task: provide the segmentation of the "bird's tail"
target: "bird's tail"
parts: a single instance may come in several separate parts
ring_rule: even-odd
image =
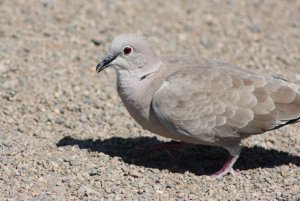
[[[298,92],[294,91],[294,95],[295,95],[290,102],[286,102],[282,103],[282,102],[275,102],[276,110],[278,110],[278,118],[280,121],[278,125],[272,129],[270,130],[273,130],[282,127],[286,125],[298,123],[300,122],[300,92]],[[286,97],[282,97],[286,95],[287,97],[287,94],[283,93],[278,96],[278,99],[286,100]],[[292,89],[291,88],[287,88],[285,89],[289,89],[291,94],[293,93]]]

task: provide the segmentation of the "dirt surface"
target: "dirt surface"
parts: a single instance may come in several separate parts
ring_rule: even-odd
[[[234,167],[240,171],[237,176],[229,175],[219,179],[212,179],[208,175],[220,168],[227,158],[227,152],[219,147],[191,146],[180,149],[159,152],[151,147],[169,140],[158,137],[141,129],[131,118],[121,103],[115,89],[115,74],[111,69],[99,74],[95,74],[95,66],[104,54],[113,37],[122,33],[142,33],[146,35],[158,54],[169,55],[181,55],[185,54],[226,61],[256,72],[279,75],[293,82],[300,84],[300,1],[296,0],[215,1],[187,1],[183,0],[157,1],[136,0],[128,1],[92,0],[88,1],[30,0],[0,0],[0,200],[293,200],[300,200],[300,125],[289,126],[261,135],[252,137],[243,142],[242,155]]]

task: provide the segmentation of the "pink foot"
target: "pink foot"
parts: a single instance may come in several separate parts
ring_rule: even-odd
[[[220,178],[229,173],[235,174],[236,172],[232,169],[234,168],[232,168],[234,164],[238,158],[240,156],[236,155],[238,156],[231,156],[230,154],[230,156],[226,162],[220,170],[211,175],[212,177],[216,178]]]

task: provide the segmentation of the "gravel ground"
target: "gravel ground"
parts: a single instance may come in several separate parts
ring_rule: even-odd
[[[106,0],[73,1],[69,0],[0,0],[0,200],[293,200],[300,200],[300,125],[289,126],[266,134],[252,137],[244,141],[242,155],[234,167],[240,171],[237,176],[229,175],[219,179],[211,179],[208,175],[221,167],[227,156],[226,151],[218,147],[190,146],[177,150],[156,152],[150,146],[169,142],[143,130],[132,119],[121,104],[115,89],[115,75],[111,69],[99,74],[95,74],[95,65],[104,54],[112,38],[121,33],[142,33],[146,35],[158,54],[180,55],[185,54],[226,61],[257,72],[277,74],[300,85],[300,1],[296,0],[271,1],[271,0],[240,1],[226,0],[198,1],[177,0],[167,1],[151,0],[114,1]]]

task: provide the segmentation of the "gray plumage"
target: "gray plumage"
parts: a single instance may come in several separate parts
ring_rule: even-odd
[[[232,166],[240,154],[240,140],[255,134],[260,134],[282,126],[300,121],[300,93],[299,86],[281,79],[271,76],[259,74],[238,68],[229,64],[220,62],[194,58],[166,57],[160,58],[154,54],[149,44],[142,36],[131,34],[125,34],[114,39],[110,47],[108,55],[97,67],[98,72],[109,66],[113,67],[117,73],[117,86],[118,92],[125,106],[134,119],[145,129],[162,136],[190,143],[220,146],[230,151],[231,158],[216,176],[222,176],[230,171]]]

